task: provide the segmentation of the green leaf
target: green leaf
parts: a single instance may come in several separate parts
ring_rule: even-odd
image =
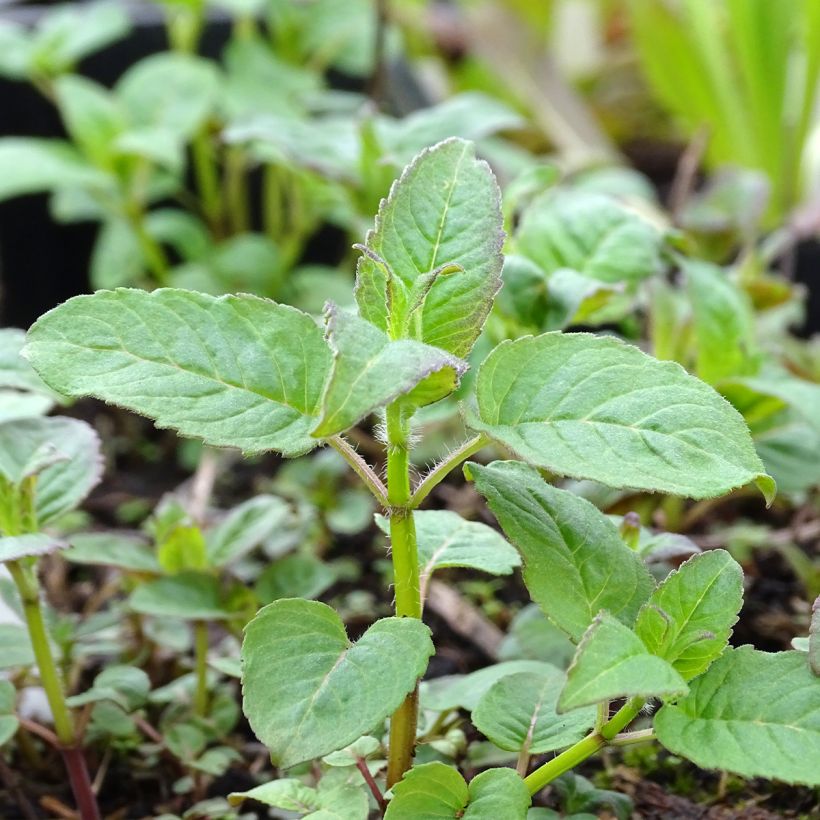
[[[10,421],[0,425],[0,476],[14,486],[18,486],[28,477],[37,475],[35,490],[35,510],[40,527],[78,506],[100,479],[102,468],[99,439],[92,427],[79,420],[62,417],[49,417]]]
[[[394,275],[408,291],[423,277],[445,264],[456,263],[463,271],[438,278],[424,301],[417,339],[463,358],[468,353],[480,332],[500,285],[502,225],[498,187],[488,165],[475,159],[472,145],[458,139],[450,139],[420,153],[405,170],[381,205],[374,229],[367,235],[366,246],[387,264]],[[382,267],[365,253],[358,263],[356,297],[362,316],[382,330],[388,330],[387,275]]]
[[[218,88],[218,75],[214,65],[210,61],[186,54],[172,53],[162,53],[145,58],[136,63],[125,73],[116,86],[115,93],[128,115],[132,125],[140,127],[160,127],[176,135],[179,140],[190,137],[205,120],[216,103]]]
[[[336,751],[379,726],[383,720],[397,708],[422,674],[433,651],[429,628],[414,618],[389,618],[378,621],[355,643],[351,645],[339,616],[326,604],[287,598],[265,606],[246,627],[242,650],[244,711],[257,737],[269,748],[274,765],[284,768]]]
[[[163,618],[178,618],[188,620],[220,620],[230,617],[222,602],[218,580],[212,576],[196,572],[185,572],[141,584],[130,597],[129,604],[133,610],[145,614]]]
[[[565,267],[591,278],[610,283],[640,280],[661,271],[660,249],[662,240],[658,231],[645,220],[612,198],[601,194],[564,190],[546,192],[537,198],[525,212],[515,238],[516,250],[539,264],[548,275]]]
[[[129,571],[160,574],[161,568],[152,547],[139,537],[115,532],[95,533],[81,533],[68,537],[70,547],[62,553],[62,557],[75,563],[112,566]]]
[[[48,396],[0,389],[0,423],[19,420],[44,415],[53,407],[54,401]]]
[[[73,298],[40,318],[29,332],[26,355],[46,382],[69,396],[91,395],[153,417],[159,426],[176,428],[183,435],[200,437],[216,446],[235,446],[252,453],[275,449],[287,456],[303,455],[318,443],[308,433],[314,422],[331,357],[319,328],[309,316],[286,306],[248,295],[215,297],[168,288],[151,292],[122,289]]]
[[[743,590],[743,574],[741,568],[728,552],[718,549],[693,556],[668,576],[655,591],[639,614],[635,628],[636,633],[650,651],[668,661],[686,680],[690,680],[704,671],[724,650],[742,604]]]
[[[240,805],[245,799],[252,799],[272,807],[299,813],[304,820],[365,820],[368,814],[368,801],[367,796],[361,787],[351,784],[333,784],[326,786],[327,775],[320,781],[318,789],[312,788],[295,779],[281,779],[264,784],[247,791],[231,793],[227,798],[232,805]]]
[[[328,437],[347,430],[369,414],[411,391],[430,375],[443,372],[443,382],[435,386],[441,388],[425,395],[414,392],[414,397],[422,399],[422,403],[433,401],[454,390],[467,364],[445,352],[413,340],[406,339],[391,341],[386,333],[361,318],[340,310],[329,304],[326,310],[329,343],[333,351],[333,367],[323,395],[321,419],[312,432],[315,437]]]
[[[0,387],[45,394],[49,396],[54,396],[33,369],[28,361],[20,355],[25,342],[25,332],[16,328],[1,328],[0,333]]]
[[[81,694],[73,696],[67,699],[67,703],[72,708],[105,700],[115,703],[127,712],[131,712],[144,705],[151,688],[149,676],[141,669],[134,667],[122,665],[115,665],[105,669],[95,678],[91,687]]]
[[[577,643],[600,610],[606,609],[623,622],[631,625],[653,588],[653,581],[640,558],[624,544],[614,524],[591,503],[566,491],[552,487],[544,481],[536,470],[518,462],[495,462],[486,467],[470,462],[466,469],[510,540],[520,552],[524,561],[523,577],[532,598],[552,620]]]
[[[820,677],[820,595],[815,600],[812,606],[812,614],[810,623],[807,649],[808,655],[809,666],[814,675]]]
[[[593,706],[558,715],[557,709],[559,696],[566,682],[566,674],[556,669],[541,674],[524,672],[504,677],[495,683],[482,697],[472,713],[473,724],[496,745],[505,750],[528,754],[538,754],[567,747],[582,739],[595,722],[597,711]]]
[[[817,679],[808,668],[801,652],[789,651],[770,654],[745,646],[738,649],[728,649],[705,673],[691,683],[689,694],[674,704],[665,704],[654,718],[654,725],[658,739],[668,750],[689,759],[702,768],[722,769],[748,777],[764,777],[815,786],[820,785],[820,702]]]
[[[236,560],[261,543],[278,528],[282,527],[290,515],[290,509],[287,503],[280,498],[269,495],[260,495],[246,501],[229,512],[224,519],[206,534],[207,554],[208,560],[212,566],[223,566]]]
[[[10,537],[0,537],[0,563],[16,560],[28,556],[39,556],[44,555],[66,547],[65,543],[51,536],[40,533]]]
[[[499,680],[510,675],[526,672],[545,676],[557,669],[550,664],[535,660],[522,659],[507,661],[491,665],[464,676],[454,676],[450,680],[439,678],[422,683],[422,696],[423,708],[435,711],[447,711],[461,708],[467,711],[473,711],[485,693]],[[434,684],[436,689],[430,689]]]
[[[198,526],[191,526],[177,525],[164,535],[156,550],[157,559],[164,573],[170,574],[182,572],[188,570],[206,570],[209,566],[206,554],[205,538]]]
[[[254,587],[254,592],[260,602],[264,604],[284,598],[303,598],[310,599],[317,598],[335,582],[336,574],[331,567],[311,556],[291,555],[277,560],[268,565],[259,576]]]
[[[23,195],[58,190],[66,188],[93,188],[103,190],[111,186],[109,177],[89,164],[70,144],[60,140],[9,137],[0,140],[0,201]]]
[[[28,633],[25,627],[15,624],[0,624],[0,669],[7,669],[17,667],[32,666],[35,662],[33,651]]]
[[[774,482],[763,470],[742,417],[720,395],[673,362],[661,362],[616,339],[585,334],[549,333],[500,344],[482,364],[477,379],[478,414],[469,419],[471,426],[486,433],[533,465],[567,476],[596,480],[606,485],[667,492],[698,498],[712,497],[754,481],[770,503],[775,493]]]
[[[519,554],[496,530],[480,522],[468,521],[457,513],[445,510],[414,511],[414,518],[422,583],[426,584],[433,572],[439,569],[455,567],[464,567],[496,575],[510,575],[520,564]],[[378,514],[375,521],[384,533],[389,533],[389,519]]]
[[[15,736],[19,727],[19,721],[14,715],[0,715],[0,748]]]
[[[603,612],[598,615],[581,642],[567,674],[567,683],[561,694],[558,706],[562,712],[583,706],[636,696],[648,697],[681,695],[689,691],[686,682],[670,663],[650,653],[646,646],[634,632],[607,613]]]
[[[516,614],[498,651],[499,660],[529,659],[547,662],[561,669],[567,669],[574,655],[576,647],[562,630],[546,617],[536,604],[529,604]]]
[[[439,762],[434,762],[416,766],[408,771],[400,782],[393,787],[394,796],[388,805],[384,820],[455,820],[460,817],[466,820],[525,820],[531,801],[528,791],[522,779],[511,769],[490,769],[478,775],[467,785],[457,770]]]

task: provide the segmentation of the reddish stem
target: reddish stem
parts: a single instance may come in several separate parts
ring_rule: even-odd
[[[378,805],[382,817],[387,809],[387,804],[364,759],[358,756],[356,760],[356,765],[363,777]]]
[[[61,751],[67,771],[81,820],[100,820],[100,815],[95,794],[93,790],[82,748],[78,747],[61,747]]]

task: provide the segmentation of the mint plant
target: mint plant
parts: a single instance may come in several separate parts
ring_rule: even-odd
[[[727,648],[742,598],[742,572],[721,549],[696,555],[657,585],[641,558],[638,528],[617,525],[588,501],[544,479],[564,476],[619,487],[702,499],[754,483],[770,503],[775,493],[740,414],[712,388],[672,362],[662,362],[613,337],[553,332],[503,341],[482,361],[465,402],[465,423],[474,432],[415,482],[410,458],[420,410],[455,391],[502,283],[502,211],[494,176],[466,141],[451,138],[420,153],[394,184],[362,246],[357,272],[357,314],[327,305],[324,332],[310,316],[292,307],[248,295],[218,297],[177,289],[104,291],[72,299],[45,315],[30,329],[25,354],[48,385],[69,396],[91,395],[150,416],[159,424],[219,446],[298,457],[323,444],[339,451],[382,508],[390,534],[395,616],[378,620],[353,642],[337,612],[324,603],[293,598],[274,600],[246,625],[242,651],[243,708],[252,728],[282,770],[329,756],[390,724],[386,751],[387,817],[525,818],[532,796],[601,748],[656,738],[669,749],[706,767],[814,784],[819,783],[811,752],[820,751],[819,685],[802,653]],[[531,599],[576,648],[568,672],[535,660],[488,671],[444,708],[468,708],[477,727],[498,747],[518,754],[518,770],[493,768],[466,783],[458,771],[438,761],[414,767],[421,679],[435,650],[423,618],[427,580],[437,558],[420,544],[453,523],[429,519],[417,509],[447,474],[490,445],[515,459],[464,465],[519,557]],[[385,478],[356,451],[344,433],[374,414],[381,421],[386,463]],[[328,809],[338,786],[350,816],[363,816],[357,801],[334,777],[303,794],[305,807]],[[498,573],[516,565],[505,543],[489,563],[487,542],[463,546],[460,560]],[[293,809],[299,780],[239,794]],[[648,702],[662,702],[651,728],[634,729]],[[380,808],[386,799],[366,764],[361,774]],[[532,757],[550,750],[561,754],[533,768]]]

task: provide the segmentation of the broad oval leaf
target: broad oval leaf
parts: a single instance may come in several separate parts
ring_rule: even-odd
[[[606,609],[626,624],[632,624],[641,606],[650,595],[654,582],[639,556],[625,545],[613,523],[591,503],[569,492],[555,488],[546,483],[535,469],[518,462],[495,462],[486,467],[470,462],[466,469],[510,540],[521,553],[524,565],[523,577],[532,598],[552,620],[577,643],[600,610]]]
[[[434,650],[429,630],[420,620],[409,618],[388,618],[375,622],[355,644],[350,643],[340,617],[324,603],[286,598],[267,605],[246,627],[242,650],[244,711],[257,737],[269,748],[274,765],[285,768],[338,750],[375,728],[398,707],[423,673]]]
[[[549,333],[500,344],[482,364],[477,379],[478,412],[469,419],[472,427],[483,431],[533,465],[564,475],[595,480],[610,486],[659,491],[699,498],[713,497],[754,481],[770,503],[775,493],[774,481],[765,473],[742,417],[724,398],[675,363],[655,360],[634,347],[615,339],[584,334]]]
[[[99,438],[93,428],[79,420],[62,417],[48,417],[16,420],[0,424],[0,476],[16,487],[30,476],[37,476],[35,488],[35,508],[38,526],[42,526],[78,506],[100,479],[102,471],[102,461]]]
[[[691,682],[689,694],[675,703],[664,705],[654,718],[654,727],[659,741],[672,752],[687,758],[702,768],[729,770],[745,777],[764,777],[816,786],[820,784],[820,706],[818,681],[808,668],[803,654],[795,651],[767,653],[745,646],[738,649],[728,649],[702,676]]]
[[[178,618],[186,620],[221,620],[231,617],[221,601],[219,582],[215,577],[202,573],[190,571],[164,577],[140,584],[129,599],[129,606],[137,612],[162,618]]]
[[[417,398],[424,404],[437,400],[453,390],[467,367],[466,363],[444,351],[411,339],[391,340],[387,334],[369,322],[328,304],[326,314],[329,343],[333,351],[333,366],[322,398],[322,417],[312,433],[315,437],[328,437],[347,430],[363,418],[401,396],[409,393],[432,374],[440,374],[444,378],[439,390]]]
[[[438,279],[427,296],[422,311],[420,340],[460,357],[466,356],[481,331],[501,282],[503,229],[498,185],[487,163],[475,159],[473,144],[454,137],[422,151],[404,171],[380,206],[374,229],[367,235],[366,246],[384,260],[408,290],[420,278],[449,263],[460,265],[463,271]],[[356,299],[363,317],[381,329],[387,331],[386,276],[381,267],[365,254],[358,263]]]
[[[53,552],[66,546],[64,542],[43,533],[35,533],[16,536],[0,537],[0,563],[16,560],[28,556],[39,556]]]
[[[44,380],[60,392],[72,396],[91,395],[152,417],[160,427],[171,427],[188,436],[198,437],[213,445],[238,447],[248,453],[275,449],[290,457],[306,453],[318,443],[308,432],[315,422],[331,356],[320,330],[311,317],[292,308],[249,295],[216,297],[169,288],[148,292],[131,289],[117,289],[73,298],[42,316],[29,331],[25,353]]]
[[[741,568],[728,552],[718,549],[695,555],[670,574],[654,592],[639,614],[634,630],[650,652],[665,659],[687,680],[699,675],[722,653],[727,644],[742,604],[743,594],[743,574]]]
[[[591,278],[610,283],[639,280],[659,272],[661,268],[660,250],[662,238],[658,231],[644,219],[612,198],[601,194],[576,191],[547,191],[535,200],[525,211],[515,238],[516,248],[543,268],[548,275],[560,269],[570,269]]]
[[[531,799],[523,780],[511,769],[490,769],[473,778],[468,786],[457,770],[438,761],[416,766],[408,771],[400,782],[393,787],[393,797],[385,814],[385,820],[483,820],[525,820]]]
[[[645,697],[681,695],[688,691],[687,684],[671,664],[651,653],[634,632],[604,611],[599,614],[579,645],[574,659],[567,673],[567,683],[560,695],[559,708],[562,712],[591,704],[611,701],[617,698],[639,696]]]
[[[209,563],[214,566],[222,566],[240,557],[261,543],[278,528],[282,526],[290,514],[290,507],[283,499],[269,495],[261,495],[250,499],[234,508],[212,529],[206,533],[206,549]]]
[[[263,605],[279,599],[296,597],[309,599],[317,598],[335,582],[336,574],[330,566],[315,557],[308,555],[294,554],[273,561],[259,575],[254,586],[254,593]]]
[[[124,570],[158,575],[162,572],[154,548],[140,536],[108,531],[104,532],[80,533],[68,537],[70,547],[62,553],[62,557],[74,563],[112,566]]]
[[[566,676],[561,670],[551,669],[542,674],[523,672],[501,678],[485,693],[472,713],[473,724],[496,745],[505,750],[528,754],[538,754],[567,747],[582,739],[595,722],[597,711],[594,706],[574,710],[563,715],[557,712],[558,699],[566,682]]]

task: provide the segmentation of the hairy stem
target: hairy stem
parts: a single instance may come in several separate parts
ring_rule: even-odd
[[[603,725],[599,731],[594,732],[537,769],[524,780],[531,794],[534,795],[562,774],[572,769],[615,739],[617,735],[636,718],[646,700],[640,698],[633,698],[628,701],[614,716]]]
[[[451,452],[430,471],[416,487],[407,505],[412,509],[416,509],[429,494],[455,467],[487,445],[490,441],[485,434],[480,433]]]
[[[327,443],[343,457],[365,484],[383,508],[387,509],[390,505],[387,495],[387,489],[368,463],[363,459],[349,442],[340,436],[334,436],[327,439]]]
[[[396,616],[421,618],[420,581],[415,526],[412,511],[408,505],[410,497],[409,460],[409,426],[398,403],[394,403],[386,409],[387,443],[387,495],[390,508],[390,531],[394,578]],[[394,714],[391,720],[387,783],[390,789],[412,765],[415,742],[418,708],[418,691],[416,687]]]
[[[196,685],[194,700],[194,710],[197,715],[203,717],[207,715],[208,703],[207,670],[207,655],[209,646],[207,621],[197,620],[194,625],[195,663]]]

